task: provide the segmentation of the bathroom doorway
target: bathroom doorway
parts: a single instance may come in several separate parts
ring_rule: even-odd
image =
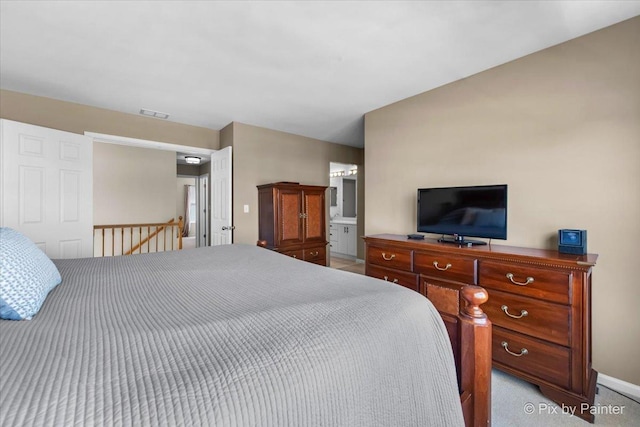
[[[330,194],[329,223],[330,259],[333,259],[333,264],[337,264],[346,260],[355,261],[357,257],[358,235],[358,206],[357,199],[358,177],[358,167],[354,164],[332,163],[330,165]]]

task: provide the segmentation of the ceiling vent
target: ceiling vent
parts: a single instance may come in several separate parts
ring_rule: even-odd
[[[142,108],[139,113],[143,115],[160,119],[168,119],[169,115],[169,114],[151,110],[146,109]]]

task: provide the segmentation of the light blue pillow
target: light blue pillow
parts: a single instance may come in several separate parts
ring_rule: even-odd
[[[10,228],[0,228],[0,318],[14,320],[30,319],[38,312],[50,290],[59,284],[62,280],[58,270],[51,260],[35,244],[22,234]]]

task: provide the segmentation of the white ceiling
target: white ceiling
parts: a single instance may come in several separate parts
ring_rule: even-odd
[[[363,114],[367,112],[640,14],[640,1],[356,1],[238,2],[176,1],[68,1],[0,1],[0,84],[1,88],[136,114],[143,108],[169,113],[169,120],[218,130],[235,121],[348,145],[363,146]]]

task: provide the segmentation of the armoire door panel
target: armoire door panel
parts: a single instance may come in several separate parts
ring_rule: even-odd
[[[324,193],[315,193],[305,192],[305,208],[304,212],[306,216],[305,219],[305,241],[320,240],[325,240],[325,223],[324,218],[325,214],[324,209]]]
[[[279,226],[280,230],[280,240],[281,244],[286,243],[302,242],[301,224],[302,222],[301,213],[301,195],[299,192],[281,191],[280,198],[280,208],[279,212],[280,216]]]

